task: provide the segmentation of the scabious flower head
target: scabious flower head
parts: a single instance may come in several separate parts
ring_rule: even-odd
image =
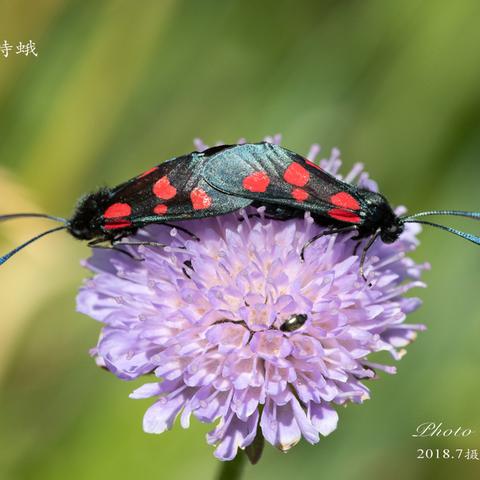
[[[281,221],[264,218],[263,209],[250,209],[215,218],[181,222],[181,226],[200,237],[200,242],[183,232],[160,225],[151,225],[138,232],[135,239],[168,244],[167,248],[142,246],[130,251],[145,259],[142,263],[114,251],[96,250],[85,265],[96,274],[86,282],[78,295],[78,310],[104,323],[98,344],[92,352],[97,362],[122,379],[131,380],[153,372],[158,379],[143,385],[131,394],[132,398],[154,397],[155,401],[144,416],[144,431],[151,433],[161,433],[170,428],[179,415],[182,427],[187,428],[192,415],[203,422],[217,422],[216,428],[207,435],[207,442],[216,445],[215,455],[222,460],[233,460],[239,448],[246,449],[259,433],[271,444],[286,452],[302,438],[313,444],[336,429],[338,418],[335,406],[351,402],[360,403],[370,397],[365,380],[375,378],[377,370],[395,373],[394,366],[369,362],[369,354],[385,350],[397,361],[423,325],[404,324],[406,316],[420,305],[419,299],[404,296],[411,288],[425,285],[418,279],[427,265],[419,265],[405,255],[417,246],[418,225],[408,224],[399,240],[389,246],[378,240],[368,254],[366,268],[369,285],[359,275],[359,256],[354,254],[353,234],[323,237],[307,249],[305,264],[301,261],[299,253],[305,243],[324,228],[315,224],[307,212],[304,218]],[[344,179],[371,190],[378,188],[357,164]],[[319,162],[321,167],[337,176],[341,164],[338,151],[334,150],[330,158]],[[305,323],[292,331],[281,331],[282,325],[294,315],[306,315]],[[309,153],[310,160],[319,152],[315,145]]]

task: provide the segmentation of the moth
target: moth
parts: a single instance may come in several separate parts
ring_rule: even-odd
[[[91,247],[115,249],[128,254],[120,245],[137,245],[166,246],[156,242],[124,241],[126,237],[132,236],[138,229],[150,224],[162,224],[189,232],[177,224],[173,225],[168,222],[205,218],[225,214],[250,206],[265,206],[268,218],[282,220],[299,217],[309,210],[315,223],[327,228],[307,242],[299,253],[305,261],[305,250],[313,242],[326,235],[356,232],[355,240],[367,239],[361,255],[360,272],[365,280],[363,268],[368,250],[379,237],[384,243],[393,243],[400,237],[407,223],[419,223],[439,228],[480,245],[480,237],[422,219],[432,215],[449,215],[480,219],[480,212],[449,210],[428,211],[406,216],[398,216],[384,196],[340,180],[302,156],[283,147],[266,142],[215,146],[202,152],[195,152],[168,160],[113,188],[102,188],[80,199],[74,213],[70,219],[35,213],[20,213],[0,216],[0,221],[22,217],[42,217],[61,222],[62,226],[45,231],[0,257],[0,265],[20,250],[40,238],[56,231],[65,230],[77,239],[86,240]]]
[[[219,147],[214,147],[202,152],[195,152],[170,159],[113,188],[102,188],[79,199],[75,211],[70,219],[38,213],[19,213],[0,216],[0,221],[24,217],[40,217],[59,222],[62,226],[45,231],[12,250],[0,258],[0,265],[26,246],[44,236],[57,231],[65,230],[75,238],[87,241],[89,246],[99,248],[110,248],[126,253],[118,245],[139,245],[166,246],[156,242],[123,241],[127,237],[133,236],[138,229],[150,224],[163,224],[190,233],[178,225],[173,225],[168,222],[202,218],[226,214],[245,207],[252,202],[248,199],[225,194],[211,187],[201,176],[205,162],[218,151]]]
[[[397,216],[385,196],[342,181],[322,169],[317,165],[298,154],[278,145],[264,142],[255,144],[229,145],[218,151],[204,167],[203,178],[212,188],[227,195],[250,199],[254,205],[265,205],[269,207],[268,213],[271,218],[286,219],[301,215],[308,210],[316,223],[327,228],[304,245],[301,252],[301,258],[305,261],[305,250],[309,245],[323,236],[356,231],[355,240],[368,239],[363,249],[360,264],[361,275],[365,278],[363,269],[367,253],[378,237],[386,244],[395,242],[403,232],[406,223],[418,223],[439,228],[459,236],[480,246],[480,237],[422,219],[424,217],[434,215],[449,215],[480,219],[480,212],[449,210],[428,211],[405,216]]]

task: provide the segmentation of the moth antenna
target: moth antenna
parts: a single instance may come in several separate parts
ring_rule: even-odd
[[[12,250],[6,254],[0,257],[0,266],[4,264],[8,259],[24,248],[30,244],[43,237],[54,232],[66,229],[68,226],[61,226],[46,231],[34,237],[17,247]]]
[[[401,217],[403,221],[408,221],[412,219],[427,216],[436,215],[458,216],[480,220],[480,212],[459,211],[457,210],[437,210],[433,211],[420,212],[416,214],[404,217]]]
[[[449,227],[435,223],[423,220],[419,220],[411,219],[412,217],[404,219],[404,223],[415,223],[427,225],[442,229],[446,231],[454,234],[472,242],[477,245],[480,245],[480,237]],[[461,212],[464,213],[472,213],[470,212]],[[477,218],[476,216],[472,218]]]
[[[0,215],[0,222],[18,218],[30,218],[35,217],[40,218],[44,218],[60,222],[60,223],[67,224],[68,220],[61,217],[54,216],[46,214],[38,213],[18,213],[16,214],[12,214]]]

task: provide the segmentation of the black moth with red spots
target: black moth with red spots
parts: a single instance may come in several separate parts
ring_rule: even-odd
[[[77,239],[87,240],[89,246],[100,248],[112,248],[133,257],[131,253],[121,249],[116,245],[134,245],[147,244],[138,241],[126,242],[121,240],[132,235],[140,228],[153,223],[173,226],[167,222],[202,218],[225,214],[245,207],[253,202],[249,199],[227,195],[211,187],[202,177],[203,165],[224,146],[211,148],[203,152],[195,152],[168,160],[114,188],[103,188],[81,198],[71,219],[65,219],[44,214],[28,213],[5,215],[0,216],[0,221],[22,217],[42,217],[61,222],[64,226],[55,228],[39,234],[0,258],[0,265],[29,244],[44,236],[57,231],[66,230]],[[148,245],[165,246],[154,242],[148,242]],[[176,225],[178,229],[191,233],[181,227]]]
[[[339,180],[303,157],[278,145],[266,143],[229,146],[214,156],[204,166],[203,177],[211,187],[226,194],[251,199],[254,205],[268,205],[270,217],[287,218],[302,215],[304,211],[310,211],[314,220],[323,226],[348,227],[358,231],[358,238],[369,237],[380,229],[382,240],[387,243],[395,241],[404,229],[403,222],[395,214],[384,196],[378,193],[365,190]]]
[[[480,245],[480,237],[418,218],[430,215],[451,215],[480,219],[480,213],[448,210],[423,212],[403,217],[397,216],[384,196],[341,181],[303,157],[278,145],[263,142],[255,144],[223,145],[171,159],[114,188],[103,188],[81,199],[73,216],[70,220],[43,214],[16,214],[0,216],[0,221],[20,217],[43,217],[58,221],[64,225],[39,234],[0,258],[0,265],[20,250],[34,241],[50,233],[65,229],[76,238],[89,241],[88,245],[103,248],[114,248],[131,256],[129,252],[119,249],[117,245],[163,245],[152,242],[125,242],[120,240],[133,234],[140,228],[153,223],[171,225],[166,222],[196,219],[226,214],[248,206],[265,206],[268,218],[283,219],[298,217],[309,211],[315,222],[327,228],[308,242],[301,251],[302,260],[307,246],[322,236],[355,231],[357,239],[369,238],[363,249],[360,265],[362,275],[366,253],[379,236],[384,243],[395,242],[404,230],[405,223],[419,223],[437,227]],[[98,245],[106,241],[110,246]]]
[[[169,160],[112,189],[102,189],[81,199],[74,214],[67,224],[68,231],[77,238],[95,243],[117,240],[135,233],[137,229],[149,224],[200,218],[221,215],[237,210],[250,204],[251,200],[225,194],[211,187],[202,177],[203,166],[218,150],[217,146],[203,152],[195,152]]]
[[[211,158],[204,166],[203,175],[207,183],[216,190],[232,196],[251,199],[254,205],[266,205],[269,218],[286,219],[301,216],[306,211],[310,211],[315,222],[329,228],[313,238],[302,248],[301,257],[303,261],[306,247],[323,236],[338,233],[357,231],[356,239],[370,238],[363,250],[360,265],[360,272],[365,279],[363,268],[367,251],[379,235],[384,243],[394,243],[404,230],[404,220],[396,215],[383,195],[353,186],[334,177],[309,160],[278,145],[267,143],[227,146]]]
[[[480,245],[480,237],[438,224],[416,219],[430,215],[452,215],[480,219],[480,213],[448,210],[422,212],[414,215],[401,217],[397,216],[385,197],[379,193],[366,190],[342,181],[331,175],[309,160],[289,150],[274,144],[266,143],[226,146],[204,165],[203,177],[210,186],[224,194],[251,199],[254,205],[266,205],[269,218],[285,219],[301,216],[308,210],[315,222],[327,228],[304,245],[300,256],[304,260],[305,249],[313,242],[324,236],[339,233],[356,232],[355,240],[368,239],[363,249],[360,262],[360,273],[366,281],[363,268],[367,252],[379,236],[384,243],[394,243],[404,231],[405,223],[419,223],[437,227]]]

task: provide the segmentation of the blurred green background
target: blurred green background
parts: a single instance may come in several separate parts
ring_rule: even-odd
[[[0,1],[0,42],[36,41],[38,57],[14,55],[0,59],[0,211],[33,210],[68,216],[78,196],[103,184],[114,185],[169,157],[192,150],[192,137],[233,142],[242,136],[256,142],[266,135],[281,132],[285,146],[305,154],[313,141],[321,143],[325,152],[338,145],[347,168],[361,160],[394,204],[407,204],[410,210],[437,208],[479,209],[480,149],[480,4],[477,0],[445,1],[324,0],[316,1],[104,1]],[[63,233],[34,245],[0,269],[0,479],[34,479],[213,478],[218,465],[203,437],[210,428],[197,422],[186,432],[178,426],[162,436],[146,435],[141,428],[142,416],[150,401],[132,401],[127,396],[139,382],[128,384],[97,368],[87,354],[99,335],[100,324],[75,312],[75,294],[86,273],[78,266],[89,250]],[[416,448],[480,448],[480,352],[479,252],[473,245],[437,231],[424,231],[415,259],[432,262],[433,270],[424,276],[430,288],[416,292],[426,303],[409,320],[429,325],[399,364],[398,374],[371,384],[372,399],[363,405],[341,409],[339,429],[315,447],[303,442],[286,455],[268,447],[260,464],[246,469],[245,479],[289,480],[293,478],[381,479],[479,478],[480,460],[416,460]],[[477,430],[470,438],[418,439],[410,437],[417,425],[428,420]],[[21,220],[0,226],[2,252],[51,224]],[[478,224],[459,222],[466,229],[478,232]]]

